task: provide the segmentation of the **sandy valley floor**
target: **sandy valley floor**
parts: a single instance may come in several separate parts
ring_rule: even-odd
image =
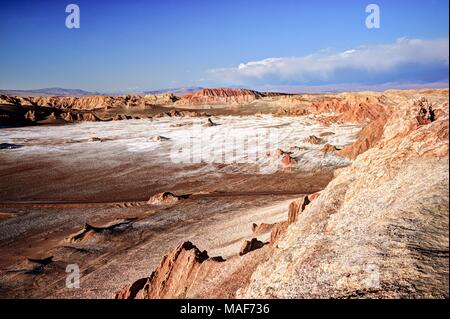
[[[210,255],[231,258],[238,252],[243,240],[255,237],[251,228],[253,223],[272,223],[285,220],[289,203],[301,194],[308,194],[322,189],[331,180],[334,168],[347,165],[347,161],[333,155],[325,155],[319,151],[323,145],[314,145],[302,141],[305,137],[331,131],[335,134],[323,138],[337,147],[352,143],[360,127],[353,125],[322,127],[307,117],[229,116],[212,118],[216,126],[205,126],[205,120],[177,119],[134,120],[115,122],[85,122],[71,125],[30,127],[1,129],[0,136],[2,142],[20,145],[17,149],[0,149],[0,297],[113,297],[116,291],[139,278],[148,276],[168,250],[183,241],[190,240]],[[149,205],[145,203],[151,195],[168,190],[177,194],[190,194],[189,198],[170,206]],[[82,230],[86,222],[95,226],[113,225],[110,229],[85,240],[69,241],[67,237]],[[298,163],[284,170],[267,152],[273,152],[277,148],[291,151]],[[67,289],[65,283],[67,264],[77,264],[82,272],[80,289]],[[242,153],[236,141],[239,136],[249,136],[246,152]],[[27,259],[40,259],[53,256],[53,262],[45,266]],[[258,234],[258,239],[267,241],[269,233]],[[261,143],[265,136],[271,136],[272,144]]]

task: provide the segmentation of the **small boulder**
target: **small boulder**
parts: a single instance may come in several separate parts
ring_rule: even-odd
[[[322,139],[314,135],[312,135],[308,136],[308,137],[303,140],[308,143],[317,145],[322,143]]]
[[[184,195],[178,196],[170,192],[163,192],[155,195],[151,197],[150,198],[147,203],[153,205],[170,205],[174,204],[180,200],[185,199],[189,197],[189,195]]]
[[[208,122],[203,124],[202,126],[206,127],[210,127],[220,125],[216,123],[215,123],[210,119],[212,118],[208,118]]]
[[[289,154],[286,153],[282,156],[281,163],[286,166],[290,166],[296,164],[297,162],[297,160],[289,155]]]
[[[171,139],[163,136],[157,135],[153,136],[149,139],[152,141],[159,142],[170,140]]]
[[[340,150],[340,148],[338,148],[328,143],[326,143],[321,150],[324,154],[335,154],[336,152]]]

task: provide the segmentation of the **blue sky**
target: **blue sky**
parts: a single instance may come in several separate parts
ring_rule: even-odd
[[[24,1],[1,1],[0,22],[0,88],[15,89],[31,89],[47,87],[77,88],[108,92],[141,90],[188,86],[234,86],[257,87],[333,86],[348,83],[354,85],[381,85],[385,83],[421,83],[448,82],[448,0],[421,1],[407,0],[368,1],[350,0],[332,1],[270,0],[234,0],[213,1],[209,0],[121,1],[94,0]],[[366,13],[365,8],[368,3],[377,3],[381,11],[381,29],[368,29],[365,25]],[[79,4],[81,29],[67,29],[65,7],[70,3]]]

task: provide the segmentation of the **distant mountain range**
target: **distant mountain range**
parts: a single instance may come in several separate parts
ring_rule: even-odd
[[[0,89],[0,94],[6,95],[23,96],[81,96],[104,95],[111,95],[113,96],[131,94],[156,94],[171,93],[177,96],[183,96],[189,94],[194,93],[203,89],[203,87],[185,87],[181,88],[175,88],[155,90],[151,90],[139,92],[117,93],[104,93],[87,91],[79,89],[50,88],[35,89],[29,90],[10,90]]]
[[[185,95],[194,93],[203,89],[203,87],[185,87],[181,88],[174,88],[166,89],[154,90],[144,91],[145,94],[154,94],[171,93],[177,96],[183,96]]]
[[[256,86],[246,88],[262,92],[275,92],[296,94],[309,93],[334,93],[345,92],[368,91],[382,91],[390,89],[415,89],[438,88],[448,88],[449,84],[447,80],[442,82],[422,83],[400,83],[396,82],[373,85],[343,84],[327,85],[304,85]],[[10,90],[0,89],[0,95],[23,96],[91,96],[95,95],[104,96],[118,96],[132,94],[138,95],[151,94],[159,94],[170,93],[180,97],[198,92],[204,89],[204,87],[187,87],[152,90],[129,92],[94,92],[77,89],[65,89],[57,88],[48,88],[28,90]],[[240,86],[229,86],[225,88],[236,89],[247,89]]]
[[[86,91],[79,89],[74,89],[52,88],[42,88],[44,89],[24,90],[0,90],[0,94],[8,95],[25,96],[79,96],[100,95],[105,95],[97,92],[92,92]]]

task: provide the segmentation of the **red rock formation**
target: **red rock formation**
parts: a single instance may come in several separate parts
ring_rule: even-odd
[[[344,122],[363,123],[374,120],[385,114],[386,110],[385,104],[387,98],[381,94],[356,94],[344,93],[332,96],[318,96],[300,95],[284,98],[285,102],[284,105],[291,105],[288,107],[284,106],[278,110],[276,114],[281,115],[301,116],[310,114],[325,115],[320,121],[325,124],[330,124],[334,122]]]
[[[276,245],[276,241],[286,232],[287,228],[289,225],[287,221],[283,221],[285,222],[280,222],[275,225],[271,231],[270,242],[272,245]]]
[[[272,228],[270,240],[271,244],[276,246],[276,242],[285,234],[287,230],[289,225],[294,224],[297,220],[300,213],[304,211],[306,207],[310,202],[318,197],[318,192],[310,195],[306,195],[298,199],[291,202],[288,209],[288,217],[287,221],[276,223]]]
[[[266,156],[271,156],[275,159],[279,160],[282,165],[286,167],[289,167],[296,164],[297,162],[297,160],[291,156],[292,152],[287,152],[280,149],[276,149],[273,153],[269,152],[266,153]]]
[[[22,106],[52,107],[60,109],[87,110],[118,108],[134,108],[139,107],[141,108],[150,107],[154,105],[172,105],[178,98],[170,94],[158,94],[156,95],[147,95],[143,96],[135,95],[129,95],[113,97],[111,96],[81,96],[77,97],[61,96],[31,96],[27,97],[17,96],[8,96],[4,95],[0,96],[0,104],[10,104]]]
[[[281,163],[285,166],[291,166],[297,163],[297,160],[294,158],[289,155],[291,154],[284,153],[281,159]]]
[[[308,196],[303,196],[303,197],[296,200],[290,203],[288,213],[288,223],[289,225],[295,223],[296,219],[297,221],[298,216],[305,208],[310,202]]]
[[[186,294],[190,286],[196,278],[198,274],[205,273],[207,267],[214,267],[214,265],[223,261],[222,257],[218,257],[210,258],[206,251],[201,251],[194,245],[190,242],[184,242],[166,255],[163,258],[160,264],[154,272],[147,278],[143,278],[138,280],[130,286],[125,288],[116,294],[115,299],[146,299],[169,298],[183,298]]]
[[[266,95],[256,91],[245,89],[223,88],[218,88],[208,89],[208,88],[199,91],[193,94],[190,94],[183,97],[174,104],[179,105],[192,105],[225,104],[239,104],[248,103],[260,98]]]
[[[320,138],[313,135],[311,135],[304,139],[305,142],[313,144],[317,144],[315,145],[322,143],[323,140]]]
[[[335,153],[341,156],[346,157],[350,159],[354,159],[360,154],[375,146],[381,140],[383,133],[383,129],[386,122],[386,117],[380,117],[380,118],[370,123],[363,128],[359,133],[356,141],[350,145],[345,147],[341,150],[339,150]]]
[[[341,149],[339,149],[335,146],[328,143],[326,143],[321,150],[324,154],[335,154]]]
[[[149,199],[147,203],[153,205],[170,205],[174,204],[180,200],[185,199],[189,197],[189,195],[184,195],[178,196],[170,192],[163,192],[154,195]]]

